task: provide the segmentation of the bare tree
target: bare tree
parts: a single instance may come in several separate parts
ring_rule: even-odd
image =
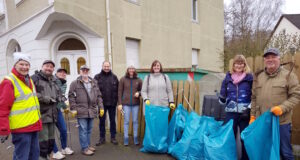
[[[254,56],[262,54],[264,49],[264,46],[275,24],[279,18],[281,14],[281,8],[284,2],[281,0],[232,0],[227,7],[225,4],[224,14],[225,26],[224,52],[221,56],[225,62],[224,64],[228,63],[229,59],[233,57],[236,54],[243,54],[246,56]]]

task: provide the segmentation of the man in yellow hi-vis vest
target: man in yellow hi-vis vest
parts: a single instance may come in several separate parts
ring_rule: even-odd
[[[17,51],[14,55],[14,66],[10,74],[6,76],[0,85],[0,139],[2,143],[7,139],[9,134],[12,133],[12,142],[15,147],[13,158],[15,160],[23,160],[27,159],[34,160],[38,160],[39,156],[39,149],[38,132],[42,130],[42,124],[40,116],[39,103],[36,93],[35,87],[33,82],[28,74],[30,67],[30,57],[26,54]]]

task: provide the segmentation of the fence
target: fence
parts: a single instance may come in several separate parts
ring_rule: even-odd
[[[176,106],[181,103],[182,103],[185,108],[189,111],[194,111],[199,114],[201,113],[200,109],[199,88],[199,82],[191,81],[178,81],[174,80],[172,82],[174,98],[174,102]],[[144,136],[145,126],[145,121],[143,113],[143,104],[141,104],[140,107],[138,118],[139,126],[138,131],[138,135],[142,137]],[[120,111],[117,111],[117,132],[122,133],[124,132],[124,119],[121,114]],[[132,119],[130,117],[129,134],[133,135]],[[172,109],[170,114],[169,117],[170,118],[173,113]]]
[[[299,104],[293,109],[292,126],[292,143],[295,144],[300,145],[300,104]],[[284,55],[286,56],[281,57],[281,63],[291,62],[294,61],[295,63],[295,67],[294,65],[293,72],[298,76],[299,82],[300,80],[300,67],[299,69],[300,63],[300,51],[293,56],[293,57],[289,54]],[[246,58],[247,62],[253,73],[264,68],[263,58],[262,56],[259,56],[255,57],[250,57]],[[291,65],[285,65],[284,67],[288,69],[292,68],[291,67]],[[231,66],[233,61],[232,58],[229,63],[230,65],[228,66]]]

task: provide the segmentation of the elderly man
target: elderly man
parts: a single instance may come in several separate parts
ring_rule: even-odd
[[[91,146],[90,139],[91,134],[93,126],[93,120],[99,116],[102,117],[104,115],[103,102],[101,97],[101,93],[97,85],[97,82],[90,77],[89,76],[89,69],[86,65],[80,66],[80,76],[76,80],[71,83],[69,93],[69,101],[72,112],[77,113],[77,119],[79,126],[79,140],[81,147],[83,155],[91,156],[95,153],[95,148]],[[98,109],[100,109],[99,114],[98,113]]]
[[[280,53],[278,49],[274,48],[270,48],[263,55],[264,59],[265,69],[256,73],[254,78],[252,96],[251,116],[250,123],[251,123],[259,116],[269,109],[274,115],[279,116],[280,122],[280,153],[283,159],[286,160],[294,159],[291,145],[290,141],[291,135],[291,129],[292,109],[299,103],[300,99],[300,86],[296,75],[291,71],[285,69],[280,66]]]
[[[102,71],[93,78],[98,82],[98,84],[99,88],[103,96],[104,110],[105,112],[103,117],[100,117],[100,122],[99,126],[100,132],[100,138],[98,142],[95,144],[98,146],[105,143],[105,136],[106,132],[105,127],[106,113],[108,112],[109,113],[110,127],[111,139],[111,143],[117,145],[118,143],[116,139],[116,124],[115,120],[116,112],[116,108],[118,100],[118,86],[119,82],[117,77],[111,70],[111,66],[110,62],[106,61],[104,61],[102,65]]]
[[[40,117],[39,104],[35,89],[34,84],[28,74],[30,67],[30,57],[25,54],[17,51],[14,55],[14,66],[10,74],[4,78],[0,85],[0,138],[3,143],[7,138],[10,133],[12,133],[12,142],[15,148],[13,156],[14,160],[39,160],[39,153],[38,132],[42,130],[42,123]]]
[[[53,61],[49,60],[47,60],[43,62],[43,63],[41,71],[37,72],[32,76],[32,80],[33,80],[36,87],[37,92],[37,96],[40,103],[40,110],[42,115],[43,129],[39,134],[40,155],[40,159],[47,159],[48,157],[51,153],[52,152],[55,141],[54,130],[55,124],[57,120],[57,108],[56,108],[59,102],[63,102],[64,99],[61,93],[60,89],[56,83],[56,79],[54,78],[53,73],[55,65]]]

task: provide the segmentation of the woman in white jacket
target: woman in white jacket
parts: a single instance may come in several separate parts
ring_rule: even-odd
[[[162,73],[163,71],[161,63],[157,60],[156,60],[151,64],[150,74],[145,77],[144,80],[142,87],[141,93],[145,103],[149,106],[150,103],[157,106],[163,106],[168,107],[168,105],[171,109],[175,109],[174,99],[173,94],[171,82],[168,76]]]

